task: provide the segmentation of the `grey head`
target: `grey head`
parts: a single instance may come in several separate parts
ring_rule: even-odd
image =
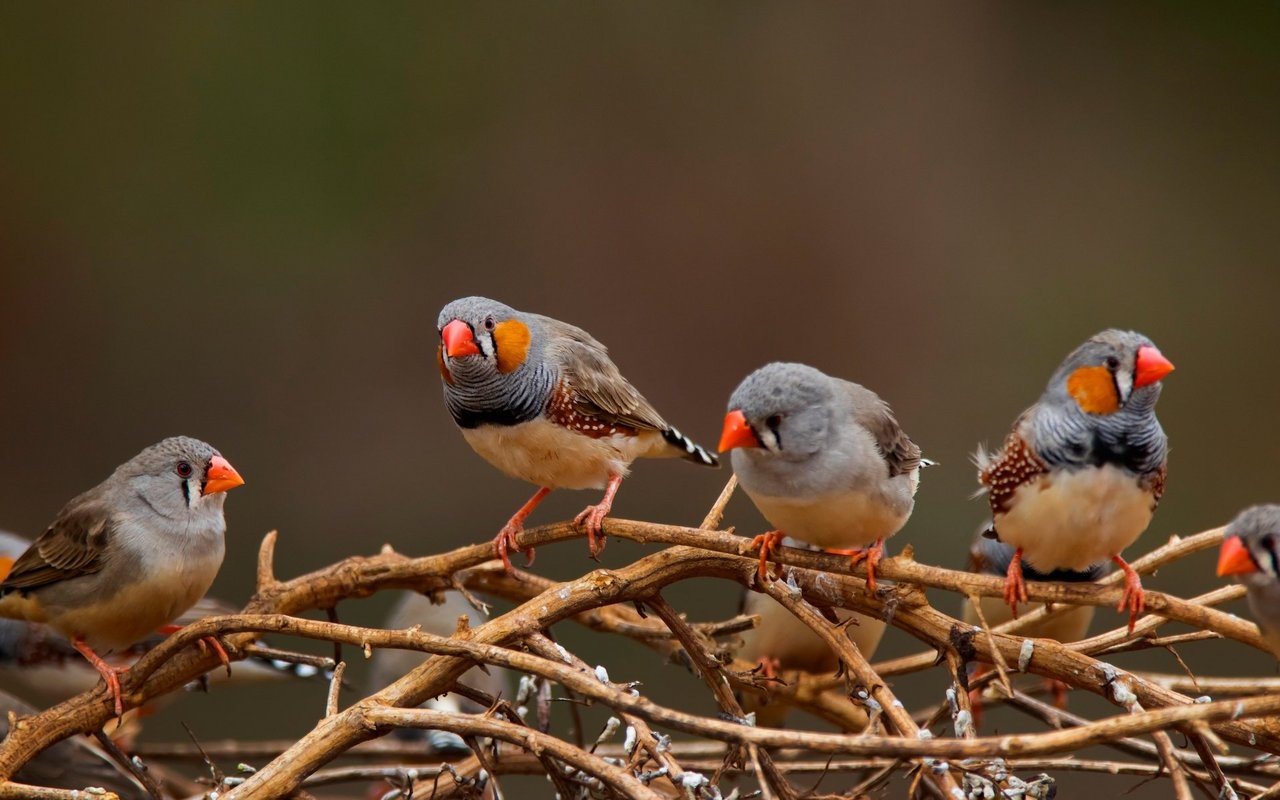
[[[165,439],[145,449],[119,467],[104,483],[73,501],[70,505],[87,496],[108,494],[118,487],[142,500],[153,512],[169,520],[186,522],[201,518],[221,517],[226,491],[245,482],[215,448],[203,441],[185,435]]]
[[[758,369],[746,377],[730,395],[724,435],[719,450],[734,449],[733,459],[736,468],[742,452],[745,458],[747,450],[759,458],[770,457],[792,462],[805,462],[823,450],[830,441],[836,407],[836,386],[832,378],[812,367],[797,363],[774,362]],[[738,426],[731,430],[731,419]]]
[[[1174,367],[1145,335],[1136,332],[1108,329],[1094,336],[1073,351],[1057,369],[1029,419],[1038,454],[1051,466],[1119,465],[1141,475],[1159,468],[1167,458],[1167,439],[1155,415],[1155,405],[1163,387],[1161,381]]]
[[[473,428],[483,424],[512,425],[533,419],[541,413],[558,376],[551,359],[547,358],[547,318],[515,310],[499,301],[477,296],[456,299],[446,305],[439,314],[437,328],[440,337],[437,359],[443,382],[445,402],[456,423],[462,428]]]
[[[1280,505],[1264,504],[1244,509],[1226,528],[1217,569],[1218,576],[1234,575],[1247,588],[1249,605],[1255,619],[1276,656],[1280,658]]]

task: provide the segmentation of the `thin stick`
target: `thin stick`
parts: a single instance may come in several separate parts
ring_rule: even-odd
[[[342,661],[337,663],[334,669],[327,696],[325,717],[332,717],[338,713],[339,697],[343,682],[343,678],[346,668],[346,662]]]

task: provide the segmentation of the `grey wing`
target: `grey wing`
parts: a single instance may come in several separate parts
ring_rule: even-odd
[[[100,501],[80,497],[70,502],[49,527],[15,562],[0,587],[0,593],[15,590],[30,590],[53,583],[98,572],[104,567],[104,556],[113,528],[110,512]]]
[[[671,428],[658,412],[623,376],[608,356],[606,347],[587,332],[575,326],[547,317],[538,317],[551,333],[549,338],[565,376],[574,390],[576,403],[580,412],[611,423],[617,423],[639,430],[665,431]]]
[[[912,472],[921,466],[922,459],[921,450],[901,428],[889,406],[873,392],[855,383],[842,381],[850,397],[855,420],[870,432],[888,465],[890,477]]]

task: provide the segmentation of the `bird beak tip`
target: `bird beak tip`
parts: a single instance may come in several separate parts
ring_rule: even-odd
[[[1223,541],[1216,570],[1219,577],[1249,573],[1257,571],[1257,567],[1243,542],[1239,536],[1230,536]]]
[[[220,492],[225,492],[245,484],[245,480],[242,477],[226,459],[220,456],[214,456],[211,461],[206,473],[206,479],[203,492],[205,496]]]
[[[1140,388],[1160,381],[1176,368],[1154,345],[1144,345],[1138,350],[1135,368],[1135,385]]]
[[[742,410],[733,410],[726,415],[721,437],[718,446],[718,452],[722,454],[733,449],[743,447],[757,447],[761,446],[757,436],[746,420]]]

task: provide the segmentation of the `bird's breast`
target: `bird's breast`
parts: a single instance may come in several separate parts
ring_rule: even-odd
[[[1003,512],[995,514],[995,529],[1001,541],[1024,549],[1024,560],[1038,571],[1047,572],[1057,569],[1082,570],[1112,557],[1134,542],[1151,521],[1156,500],[1134,474],[1118,467],[1108,465],[1074,470],[1055,470],[1044,473],[1019,486],[1006,504]]]
[[[909,496],[902,503],[900,498],[888,498],[879,492],[855,490],[800,498],[769,496],[746,489],[747,493],[765,518],[776,528],[797,539],[820,547],[839,548],[862,547],[896,533],[906,522],[912,506]]]
[[[632,460],[664,445],[658,432],[646,432],[636,435],[615,434],[604,436],[588,436],[541,418],[511,426],[488,425],[462,430],[463,437],[477,453],[508,476],[553,489],[574,489],[603,488],[612,475],[625,475]]]

